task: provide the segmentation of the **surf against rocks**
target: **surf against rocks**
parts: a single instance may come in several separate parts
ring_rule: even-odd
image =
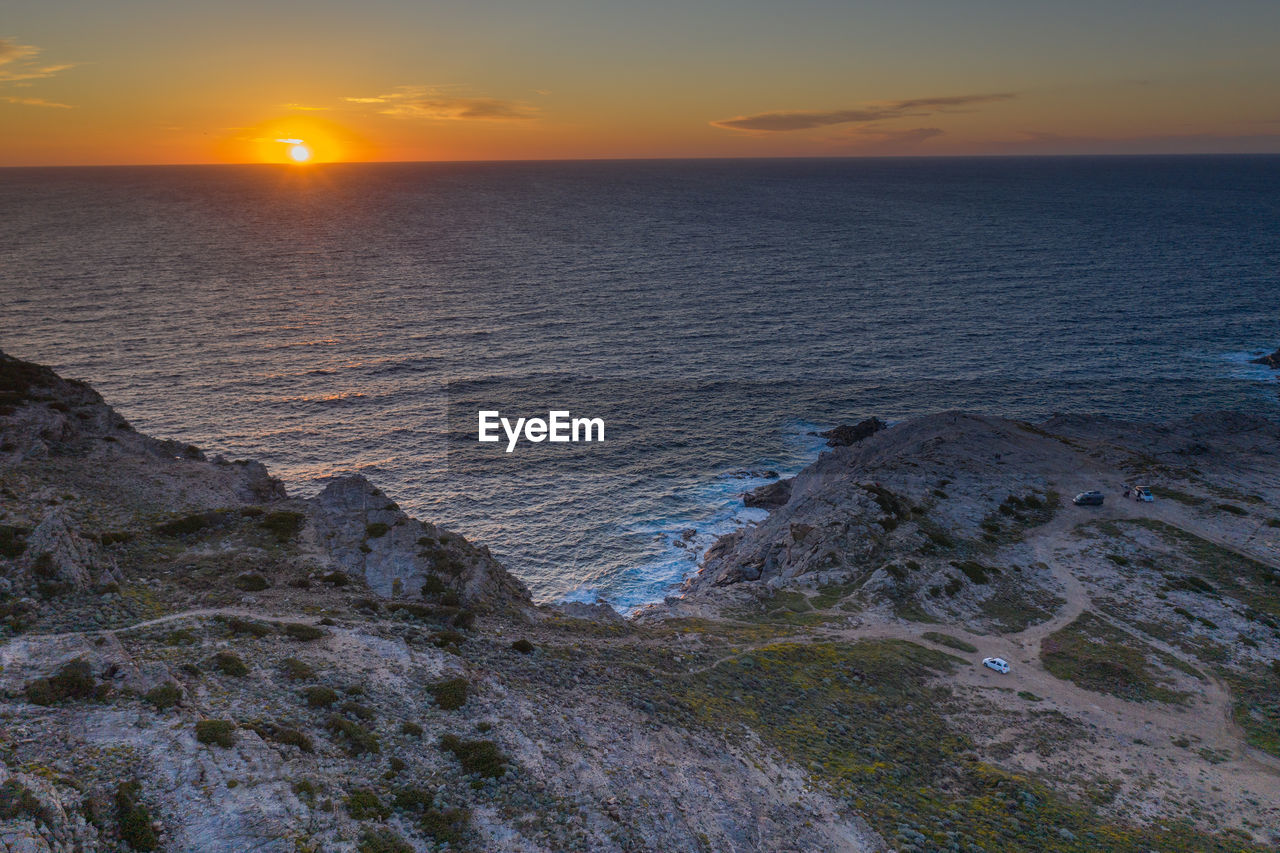
[[[604,424],[603,418],[573,418],[568,410],[550,410],[546,419],[538,417],[516,419],[514,424],[496,410],[480,410],[478,414],[478,441],[485,443],[500,442],[499,425],[507,440],[506,452],[511,454],[522,437],[530,443],[548,442],[553,443],[604,442]]]

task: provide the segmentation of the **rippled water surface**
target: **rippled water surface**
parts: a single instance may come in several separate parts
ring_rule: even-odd
[[[768,472],[791,473],[818,453],[815,428],[872,414],[891,419],[950,407],[1030,418],[1068,410],[1160,419],[1219,405],[1280,416],[1273,372],[1248,364],[1248,354],[1280,344],[1280,157],[1152,159],[745,161],[0,170],[0,348],[92,382],[140,429],[238,457],[261,458],[298,493],[312,493],[333,473],[361,470],[409,509],[489,545],[543,598],[606,596],[625,606],[653,599],[694,565],[691,556],[745,517],[736,496]],[[606,445],[543,445],[509,455],[462,441],[480,406],[530,416],[551,406],[607,418]]]

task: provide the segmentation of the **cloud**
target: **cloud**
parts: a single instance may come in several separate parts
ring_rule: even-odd
[[[0,86],[27,87],[32,81],[51,77],[74,66],[70,64],[50,65],[37,65],[32,60],[41,52],[39,47],[21,44],[12,39],[0,39]],[[3,96],[0,101],[17,105],[63,108],[70,108],[70,105],[54,102],[39,98],[29,97]]]
[[[373,96],[343,98],[347,103],[377,106],[379,114],[398,117],[445,121],[469,120],[494,121],[526,120],[536,117],[537,109],[519,102],[487,97],[472,97],[451,95],[432,88],[407,86],[390,93]]]
[[[4,65],[30,57],[39,53],[39,49],[29,45],[21,45],[10,39],[0,39],[0,65]]]
[[[309,105],[291,102],[280,106],[283,109],[294,111],[328,111],[331,107]]]
[[[872,103],[856,108],[822,111],[772,111],[710,122],[714,126],[731,130],[761,132],[785,132],[818,128],[851,123],[863,124],[905,117],[923,117],[938,112],[955,112],[960,108],[1010,99],[1016,96],[1011,93],[994,93],[912,99]]]
[[[0,100],[11,104],[48,107],[52,108],[69,109],[73,107],[71,105],[50,101],[39,98],[31,98],[4,96]]]

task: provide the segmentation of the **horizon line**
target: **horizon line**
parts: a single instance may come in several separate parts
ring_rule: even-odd
[[[0,165],[0,170],[39,169],[239,167],[248,166],[286,168],[302,172],[330,166],[363,165],[508,164],[567,163],[688,162],[835,161],[858,160],[1003,160],[1096,159],[1169,159],[1214,157],[1249,158],[1280,157],[1280,151],[1264,152],[1171,152],[1045,153],[927,154],[895,155],[789,155],[767,156],[703,156],[593,157],[406,160],[342,160],[307,163],[219,162],[212,161],[172,163],[101,163]]]

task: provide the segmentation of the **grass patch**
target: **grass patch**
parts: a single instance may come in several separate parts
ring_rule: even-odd
[[[1186,506],[1194,507],[1203,505],[1207,502],[1206,498],[1191,495],[1181,491],[1166,487],[1158,486],[1152,486],[1148,488],[1154,497],[1170,500]]]
[[[195,733],[197,741],[203,744],[219,746],[225,748],[231,748],[235,742],[235,725],[232,721],[221,719],[209,719],[198,721],[195,726]]]
[[[292,540],[305,524],[306,517],[304,513],[285,510],[278,510],[267,513],[259,523],[260,528],[268,532],[283,544]]]
[[[1047,670],[1053,675],[1090,691],[1112,695],[1133,702],[1153,702],[1181,703],[1186,701],[1188,694],[1170,689],[1168,679],[1160,676],[1150,659],[1158,656],[1167,667],[1167,657],[1092,614],[1084,613],[1074,622],[1046,638],[1041,645],[1041,658]]]
[[[698,722],[717,732],[730,732],[744,724],[862,816],[897,850],[1023,853],[1128,853],[1155,848],[1166,853],[1221,853],[1265,849],[1197,832],[1187,823],[1163,820],[1159,827],[1141,827],[1101,817],[1093,804],[1065,796],[1032,779],[1003,771],[977,760],[973,741],[949,727],[946,718],[952,694],[936,680],[951,671],[956,660],[944,653],[907,642],[882,640],[855,643],[780,643],[753,650],[751,668],[732,660],[697,675],[677,676],[657,689],[668,691]]]
[[[1154,519],[1141,518],[1124,520],[1117,523],[1152,531],[1167,545],[1177,549],[1198,575],[1222,594],[1232,596],[1251,609],[1268,615],[1273,618],[1280,617],[1280,572],[1265,563],[1218,545],[1177,527]],[[1192,573],[1178,572],[1184,579]]]
[[[969,653],[976,653],[978,648],[958,638],[941,632],[930,631],[922,634],[922,638],[953,649]]]
[[[391,808],[384,803],[373,790],[365,789],[356,789],[347,796],[345,803],[345,807],[349,815],[356,820],[384,820],[391,816]]]
[[[315,669],[308,664],[296,658],[290,657],[281,660],[281,668],[287,677],[294,680],[309,680],[315,677]]]
[[[1274,661],[1271,667],[1255,666],[1245,671],[1220,670],[1221,675],[1228,681],[1234,701],[1233,718],[1244,731],[1249,744],[1274,756],[1280,757],[1280,661]]]
[[[158,846],[158,840],[152,827],[152,820],[149,811],[139,798],[140,787],[136,781],[121,782],[117,787],[115,795],[116,816],[122,840],[132,849],[138,851],[154,851]]]
[[[500,778],[506,771],[508,760],[495,743],[487,740],[463,740],[452,734],[445,734],[440,738],[439,747],[443,750],[452,753],[459,762],[464,772],[490,778]]]
[[[56,675],[29,682],[24,689],[24,694],[27,701],[33,704],[47,706],[70,700],[101,700],[106,698],[110,691],[109,685],[99,685],[88,662],[82,659],[75,659],[62,666]]]
[[[462,707],[466,703],[468,694],[468,680],[464,677],[459,677],[434,683],[426,688],[439,708],[448,711],[455,710]]]
[[[180,703],[182,696],[181,688],[172,683],[166,683],[152,689],[143,695],[143,700],[154,706],[159,711],[164,711],[176,706]]]
[[[326,724],[326,728],[347,750],[353,756],[369,753],[380,753],[380,745],[376,736],[362,725],[335,714],[329,718]]]
[[[228,651],[223,651],[216,654],[213,659],[214,668],[226,675],[236,677],[243,677],[249,673],[249,668],[236,653]]]
[[[322,628],[304,623],[289,623],[284,626],[284,633],[289,637],[301,641],[307,642],[317,640],[326,636],[326,632]]]

